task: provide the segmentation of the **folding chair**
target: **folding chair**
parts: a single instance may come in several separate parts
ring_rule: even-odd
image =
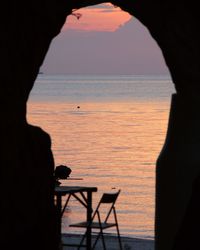
[[[99,233],[97,235],[94,243],[91,249],[95,249],[95,247],[100,237],[102,238],[103,249],[106,250],[105,238],[104,237],[103,231],[107,229],[112,227],[116,227],[119,244],[119,249],[122,250],[122,246],[119,229],[115,207],[115,204],[117,199],[120,192],[120,189],[118,192],[112,193],[104,193],[101,198],[93,214],[91,224],[90,222],[89,226],[87,222],[82,222],[74,224],[71,224],[70,227],[85,228],[86,230],[84,234],[78,247],[78,250],[82,247],[86,247],[87,246],[83,244],[86,237],[88,225],[89,227],[90,225],[91,229],[98,229]],[[102,220],[102,214],[100,208],[103,204],[107,207],[107,212],[106,216],[104,213],[105,220]],[[111,214],[113,214],[113,218],[111,223],[111,219]]]

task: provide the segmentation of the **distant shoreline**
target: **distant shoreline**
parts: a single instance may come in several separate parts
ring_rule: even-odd
[[[42,74],[48,77],[78,77],[76,78],[84,77],[115,77],[127,77],[144,78],[142,77],[149,78],[166,78],[170,80],[171,80],[171,75],[167,74],[97,74],[93,73],[89,74],[70,74],[54,73],[45,73],[41,71],[41,72],[38,73],[38,75]]]

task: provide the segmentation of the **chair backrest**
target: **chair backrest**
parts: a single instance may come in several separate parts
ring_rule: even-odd
[[[113,209],[115,213],[115,209],[114,206],[117,199],[121,190],[116,191],[118,192],[112,193],[104,193],[101,198],[93,215],[93,220],[96,215],[97,214],[100,220],[100,216],[99,209],[102,203],[103,204],[110,204],[107,215],[104,221],[106,222],[108,219]]]
[[[101,198],[100,201],[100,203],[113,203],[114,204],[115,203],[120,192],[120,189],[118,192],[114,193],[104,193]]]

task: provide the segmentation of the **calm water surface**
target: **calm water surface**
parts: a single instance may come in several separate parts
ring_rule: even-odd
[[[169,77],[157,76],[60,76],[49,76],[43,75],[38,78],[29,100],[28,109],[28,121],[41,127],[51,135],[53,151],[56,165],[64,164],[69,166],[72,170],[71,177],[83,178],[83,180],[76,181],[68,180],[63,183],[67,185],[86,185],[98,187],[98,193],[94,194],[94,208],[102,192],[122,189],[117,204],[118,218],[122,235],[134,237],[154,238],[155,178],[155,162],[164,142],[167,125],[171,94],[175,91]],[[85,210],[73,199],[64,215],[62,228],[63,232],[69,232],[68,223],[83,219]]]

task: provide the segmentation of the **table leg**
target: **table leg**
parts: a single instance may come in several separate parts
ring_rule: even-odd
[[[87,207],[87,221],[89,225],[91,224],[92,216],[92,192],[88,191],[87,194],[87,204],[88,202]],[[87,229],[86,235],[87,249],[87,250],[91,250],[91,245],[92,239],[91,235],[92,231],[90,225]]]
[[[57,217],[57,222],[58,222],[57,226],[58,236],[60,244],[61,244],[61,228],[62,224],[61,226],[62,219],[62,215],[61,217],[62,213],[62,197],[61,195],[57,195],[56,197],[56,201]]]

